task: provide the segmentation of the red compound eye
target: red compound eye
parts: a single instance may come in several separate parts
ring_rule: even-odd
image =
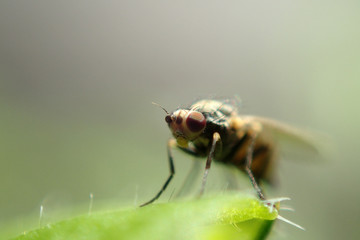
[[[190,112],[186,120],[186,125],[190,131],[194,132],[198,132],[205,128],[206,122],[206,120],[203,114],[199,112]]]

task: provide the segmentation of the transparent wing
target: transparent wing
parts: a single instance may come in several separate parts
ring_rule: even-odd
[[[176,198],[181,197],[188,195],[194,191],[194,186],[201,186],[198,184],[193,184],[198,182],[197,180],[201,175],[202,171],[204,168],[204,161],[202,161],[198,159],[193,159],[193,163],[185,179],[180,188],[179,192],[177,192],[175,196]]]
[[[254,116],[247,116],[243,118],[250,122],[257,122],[261,124],[263,129],[262,135],[269,138],[277,144],[281,154],[284,158],[291,159],[307,160],[322,159],[328,154],[326,154],[329,150],[330,142],[330,138],[323,135],[313,133],[308,131],[302,130],[274,120],[266,118]]]

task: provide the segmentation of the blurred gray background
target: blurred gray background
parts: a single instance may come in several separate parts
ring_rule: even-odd
[[[0,230],[6,236],[18,234],[37,225],[40,205],[44,207],[44,223],[53,221],[52,215],[60,218],[87,212],[90,192],[94,194],[94,210],[101,210],[101,203],[113,203],[114,208],[143,202],[153,196],[168,175],[165,144],[170,135],[164,120],[164,112],[150,103],[158,102],[170,111],[203,97],[240,95],[243,114],[254,114],[273,118],[330,135],[338,149],[338,154],[320,163],[281,161],[279,168],[279,195],[293,198],[288,204],[295,208],[296,212],[283,215],[308,229],[304,232],[284,224],[279,224],[279,232],[287,239],[355,239],[360,235],[359,180],[359,144],[360,37],[360,2],[354,1],[214,1],[0,1]],[[177,173],[175,182],[161,200],[166,202],[178,182],[183,180],[191,163],[191,158],[175,152]],[[210,181],[216,182],[216,175],[210,173]]]

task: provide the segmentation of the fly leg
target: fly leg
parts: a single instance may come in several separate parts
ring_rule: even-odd
[[[249,147],[247,151],[246,161],[245,170],[250,179],[253,186],[256,191],[258,196],[261,200],[265,200],[265,197],[262,191],[262,190],[256,181],[256,180],[251,170],[252,163],[254,151],[255,143],[257,138],[257,134],[253,134],[255,135],[251,138],[251,142]]]
[[[204,175],[203,176],[202,184],[199,195],[201,196],[204,192],[207,179],[208,174],[211,166],[212,159],[214,158],[214,154],[217,143],[218,142],[221,140],[220,135],[218,132],[215,132],[213,135],[212,143],[210,151],[207,158]]]
[[[176,146],[176,142],[175,139],[169,139],[168,143],[167,144],[167,148],[168,158],[170,170],[170,174],[166,181],[159,192],[157,193],[155,197],[141,205],[139,206],[142,207],[152,203],[153,202],[158,199],[165,190],[172,179],[175,173],[174,163],[173,162],[173,158],[171,150],[172,147]]]

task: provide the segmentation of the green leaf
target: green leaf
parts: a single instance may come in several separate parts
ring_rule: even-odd
[[[118,211],[94,213],[77,217],[52,224],[49,224],[39,229],[28,232],[14,239],[17,240],[49,240],[72,239],[103,240],[115,239],[138,240],[150,239],[163,240],[214,239],[228,240],[241,239],[264,239],[270,231],[272,223],[278,216],[277,210],[269,207],[257,199],[248,195],[229,194],[225,195],[210,197],[206,197],[189,201],[184,201],[156,204],[149,205],[141,208],[130,208]]]

